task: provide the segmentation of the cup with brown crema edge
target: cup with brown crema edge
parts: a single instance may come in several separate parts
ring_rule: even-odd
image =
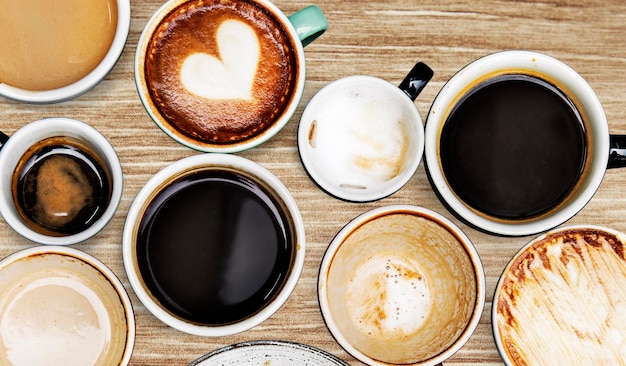
[[[129,364],[135,340],[135,320],[131,302],[121,282],[107,266],[92,256],[78,250],[62,246],[35,246],[15,253],[0,261],[0,364],[10,366],[55,365],[113,365],[124,366]]]
[[[294,113],[303,94],[305,79],[305,60],[303,48],[323,33],[329,25],[319,7],[309,6],[288,17],[268,0],[171,0],[164,4],[147,23],[138,44],[135,61],[135,80],[139,96],[148,114],[165,133],[183,145],[204,152],[237,152],[256,146],[268,140],[284,127]]]
[[[329,245],[321,263],[318,281],[319,304],[326,324],[338,343],[355,358],[369,365],[387,366],[396,365],[438,366],[460,349],[469,339],[478,325],[485,302],[485,276],[481,261],[471,240],[454,224],[439,214],[424,208],[408,205],[391,205],[370,210],[354,219],[338,232]]]
[[[39,244],[68,245],[83,241],[93,236],[105,227],[115,213],[122,196],[123,179],[120,161],[114,149],[105,137],[92,127],[83,122],[67,118],[46,118],[28,124],[18,130],[9,137],[3,134],[0,155],[0,213],[11,228],[24,237]]]
[[[76,97],[95,87],[112,70],[124,48],[130,27],[130,0],[66,0],[44,1],[32,0],[22,1],[0,0],[0,92],[0,96],[21,102],[41,104],[62,102]]]
[[[497,285],[493,299],[492,316],[493,333],[498,350],[506,365],[513,366],[554,364],[556,359],[561,365],[626,365],[626,261],[625,257],[626,237],[623,233],[605,227],[580,225],[563,227],[546,233],[529,242],[514,256],[504,270]]]

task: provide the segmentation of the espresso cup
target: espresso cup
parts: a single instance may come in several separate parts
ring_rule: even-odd
[[[324,190],[331,195],[344,200],[356,202],[373,201],[389,196],[401,188],[411,179],[418,167],[423,154],[424,136],[422,119],[413,101],[418,95],[433,75],[432,69],[422,63],[417,63],[399,87],[381,79],[369,76],[351,76],[334,81],[323,88],[310,100],[301,117],[298,133],[298,147],[301,160],[310,177]]]
[[[608,165],[611,144],[615,148],[610,159],[619,164],[618,139],[624,136],[610,136],[607,121],[600,101],[588,83],[575,71],[564,63],[544,54],[526,51],[506,51],[489,55],[470,63],[451,78],[436,97],[427,118],[425,130],[425,163],[431,184],[441,200],[455,215],[475,228],[493,234],[513,236],[529,235],[545,231],[567,221],[583,208],[594,195],[602,180]]]
[[[626,321],[626,294],[623,290],[626,285],[626,265],[624,254],[626,247],[626,235],[612,229],[596,226],[581,225],[563,227],[540,236],[526,244],[511,260],[502,273],[495,290],[492,312],[492,323],[494,336],[498,350],[505,364],[511,366],[553,364],[555,360],[564,365],[622,365],[626,357],[626,351],[624,347],[624,325]]]
[[[328,328],[339,344],[354,357],[369,365],[437,365],[450,357],[466,343],[478,325],[484,305],[486,284],[483,267],[474,246],[466,235],[451,222],[439,214],[420,207],[405,205],[392,205],[371,210],[354,219],[338,232],[331,242],[323,258],[319,273],[318,292],[321,311]]]
[[[268,140],[286,125],[295,111],[303,94],[305,81],[305,60],[303,48],[323,33],[329,25],[319,7],[310,6],[288,17],[268,0],[230,0],[226,1],[170,0],[156,12],[145,27],[138,44],[135,61],[135,80],[139,96],[146,110],[157,126],[173,139],[186,146],[203,152],[237,152],[256,146]]]
[[[81,0],[65,0],[50,2],[40,2],[35,5],[25,2],[7,2],[0,15],[0,31],[3,35],[3,41],[0,47],[0,96],[24,103],[45,104],[62,102],[76,97],[90,90],[106,77],[117,62],[125,46],[130,26],[130,0],[87,1]]]
[[[121,200],[123,185],[123,179],[120,161],[114,149],[105,137],[92,127],[82,122],[67,118],[46,118],[28,124],[17,131],[10,137],[3,135],[4,142],[0,155],[0,213],[10,227],[25,238],[41,244],[68,245],[84,241],[102,230],[113,216]]]
[[[86,253],[68,247],[46,246],[35,246],[13,254],[0,261],[0,364],[13,366],[54,364],[59,365],[128,365],[130,360],[135,338],[135,321],[131,302],[121,282],[104,264]]]
[[[241,332],[260,324],[278,310],[293,291],[303,267],[305,250],[305,233],[302,219],[294,199],[276,176],[258,164],[244,158],[227,154],[202,154],[177,161],[153,176],[139,192],[129,210],[122,238],[124,264],[131,284],[139,299],[152,314],[169,326],[190,334],[205,336],[222,336]]]

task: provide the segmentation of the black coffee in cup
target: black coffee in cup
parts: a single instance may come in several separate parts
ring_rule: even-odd
[[[208,169],[189,173],[168,184],[158,192],[147,206],[140,223],[137,240],[137,259],[139,270],[147,288],[155,299],[171,313],[187,321],[205,325],[221,325],[234,323],[252,316],[273,300],[281,290],[292,268],[296,250],[291,226],[281,205],[270,190],[241,174],[225,170],[212,170]]]
[[[98,156],[89,146],[78,139],[63,137],[50,137],[36,143],[27,150],[18,163],[13,174],[12,183],[13,198],[17,211],[26,224],[34,230],[42,234],[56,236],[64,236],[78,233],[86,229],[100,218],[108,206],[112,192],[112,185],[110,175],[104,164]]]
[[[458,100],[450,112],[441,132],[440,146],[441,168],[449,185],[458,198],[474,210],[497,219],[510,220],[530,219],[549,212],[557,207],[575,192],[585,168],[588,152],[585,124],[574,102],[560,88],[537,76],[519,73],[512,73],[492,77],[475,85]]]

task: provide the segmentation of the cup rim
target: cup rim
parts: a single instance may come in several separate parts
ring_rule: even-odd
[[[29,228],[19,216],[15,210],[13,199],[0,199],[0,213],[11,228],[19,234],[27,239],[40,244],[49,245],[71,245],[87,240],[102,230],[114,216],[122,197],[123,185],[123,175],[120,160],[110,142],[97,130],[86,123],[73,119],[62,117],[51,117],[34,121],[17,130],[7,141],[0,152],[0,194],[4,195],[6,191],[12,191],[11,181],[15,166],[25,151],[34,143],[46,138],[56,136],[77,135],[92,145],[94,149],[100,150],[104,163],[108,165],[112,186],[110,201],[102,216],[86,229],[78,233],[65,236],[52,236],[39,233]],[[18,157],[13,150],[19,151]]]
[[[306,171],[315,183],[332,196],[350,202],[369,202],[378,200],[391,195],[406,185],[414,175],[417,170],[422,159],[424,148],[424,132],[423,121],[416,105],[400,88],[385,80],[377,77],[365,75],[351,75],[330,82],[317,92],[308,103],[303,112],[299,122],[297,137],[297,142],[300,159]],[[384,88],[404,102],[412,112],[417,126],[412,148],[415,148],[415,152],[404,172],[400,175],[384,183],[380,189],[364,192],[345,189],[329,183],[314,162],[313,153],[307,144],[311,121],[307,117],[312,111],[328,94],[345,85],[350,85],[355,83],[366,83],[374,87]]]
[[[132,303],[127,292],[119,278],[110,268],[98,259],[87,253],[80,250],[65,246],[58,246],[50,245],[48,246],[35,246],[20,250],[11,254],[0,261],[0,272],[7,266],[34,255],[59,255],[76,258],[92,267],[104,277],[113,288],[119,297],[120,302],[124,309],[126,322],[126,341],[122,357],[119,361],[120,366],[129,365],[136,338],[136,325]]]
[[[282,307],[295,288],[304,266],[305,252],[306,248],[304,224],[295,200],[286,187],[276,176],[260,164],[236,155],[215,153],[189,156],[168,165],[147,181],[133,201],[128,212],[122,235],[122,250],[123,260],[128,279],[136,295],[146,308],[157,318],[174,329],[193,335],[214,337],[232,335],[252,328],[266,320]],[[295,252],[293,266],[289,274],[284,281],[282,289],[276,294],[274,299],[265,305],[261,310],[244,320],[229,324],[214,326],[197,324],[185,321],[171,314],[159,305],[144,287],[142,277],[136,262],[135,247],[135,240],[136,228],[140,221],[145,208],[159,191],[163,184],[168,182],[186,172],[193,170],[212,167],[225,167],[250,173],[273,188],[280,199],[284,202],[286,210],[293,220],[294,232],[296,240],[293,244]]]
[[[79,80],[71,84],[56,89],[40,91],[32,91],[0,83],[0,96],[19,102],[33,104],[50,104],[64,102],[75,98],[89,91],[101,82],[109,73],[113,68],[121,56],[125,46],[128,36],[130,27],[131,13],[130,0],[117,0],[118,16],[116,30],[111,46],[105,56],[98,65],[88,74]]]
[[[625,234],[614,229],[600,225],[584,224],[576,224],[574,225],[568,225],[555,228],[531,239],[525,244],[513,255],[499,275],[494,291],[493,299],[494,305],[491,310],[490,315],[492,333],[497,350],[500,355],[503,362],[508,366],[515,366],[508,357],[500,336],[499,337],[500,330],[497,319],[498,313],[498,308],[496,303],[502,290],[503,281],[506,274],[508,274],[512,266],[520,256],[525,253],[528,248],[537,243],[552,235],[573,230],[581,230],[588,229],[602,231],[623,238]]]
[[[508,50],[493,53],[474,60],[462,68],[445,84],[436,97],[427,116],[425,131],[425,164],[430,182],[435,191],[450,211],[474,227],[486,232],[506,236],[522,236],[536,234],[558,226],[571,218],[586,206],[601,184],[609,157],[609,136],[608,123],[602,106],[594,91],[581,75],[560,60],[538,52],[522,50]],[[453,106],[458,96],[463,93],[466,87],[475,83],[479,79],[499,71],[524,70],[545,73],[557,80],[574,93],[579,102],[584,104],[590,131],[592,138],[593,151],[588,172],[575,196],[567,199],[567,203],[550,214],[535,221],[515,222],[497,221],[477,213],[459,199],[448,186],[440,166],[438,156],[439,135],[449,108]]]
[[[268,0],[251,0],[270,11],[269,12],[282,24],[294,47],[298,65],[297,76],[291,102],[278,119],[262,132],[249,138],[233,143],[218,144],[196,140],[189,137],[185,137],[172,126],[167,121],[152,103],[144,71],[146,50],[153,33],[165,16],[182,4],[193,0],[168,0],[158,9],[153,14],[146,24],[139,38],[136,49],[134,61],[134,77],[136,89],[144,109],[155,124],[170,138],[182,145],[200,152],[225,153],[234,153],[250,149],[260,145],[272,138],[290,121],[299,105],[304,91],[306,76],[306,62],[304,54],[304,48],[297,32],[287,16],[274,4]]]
[[[476,301],[471,318],[461,334],[448,349],[429,359],[410,364],[410,365],[431,366],[437,365],[449,358],[466,344],[479,324],[485,305],[486,279],[482,262],[474,244],[462,230],[450,220],[440,214],[429,209],[413,205],[401,204],[393,204],[372,209],[359,215],[346,224],[332,239],[323,256],[318,277],[318,300],[321,312],[326,325],[337,342],[350,354],[361,362],[374,366],[389,366],[394,364],[373,359],[355,348],[342,334],[339,328],[335,325],[326,294],[328,286],[327,281],[327,276],[334,258],[335,253],[339,250],[344,240],[358,227],[375,218],[396,213],[408,213],[429,219],[443,226],[449,231],[460,241],[469,257],[475,271],[476,283]]]

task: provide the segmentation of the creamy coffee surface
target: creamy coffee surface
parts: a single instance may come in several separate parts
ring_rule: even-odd
[[[367,84],[347,84],[343,87],[338,87],[327,94],[318,102],[316,110],[310,115],[311,123],[309,134],[309,143],[314,153],[314,161],[331,185],[344,188],[365,189],[374,188],[398,176],[404,168],[409,157],[410,112],[406,110],[405,104],[397,96]]]
[[[105,56],[113,41],[117,25],[117,0],[0,0],[0,67],[0,82],[12,86],[33,91],[50,90],[66,86],[81,79],[95,69]]]
[[[626,365],[626,276],[625,247],[622,239],[612,234],[595,230],[574,230],[550,235],[545,239],[533,244],[517,258],[503,278],[502,287],[496,300],[498,335],[508,356],[515,365],[545,365],[554,364],[557,359],[561,365]]]
[[[252,1],[229,0],[217,1],[199,1],[193,0],[183,4],[166,16],[158,26],[147,48],[144,73],[152,101],[161,114],[173,128],[186,137],[210,143],[226,143],[248,139],[269,127],[283,112],[291,101],[297,75],[297,62],[294,55],[294,48],[287,33],[273,15]]]
[[[22,274],[7,284],[4,279],[0,295],[0,363],[17,366],[26,366],[50,364],[55,365],[92,365],[111,361],[106,354],[112,350],[111,337],[120,337],[111,326],[118,320],[111,317],[108,308],[112,305],[104,300],[105,296],[95,283],[82,275],[67,269],[51,267]]]

